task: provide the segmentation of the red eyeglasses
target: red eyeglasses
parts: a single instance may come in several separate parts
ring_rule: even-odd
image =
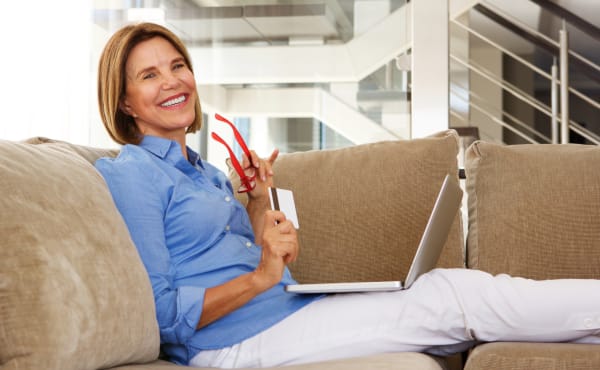
[[[213,132],[212,131],[211,137],[225,146],[229,153],[232,164],[235,170],[238,174],[244,187],[237,191],[241,193],[252,191],[256,185],[254,181],[256,177],[256,172],[251,176],[247,176],[231,148],[220,136]],[[218,114],[215,114],[215,118],[218,120],[228,124],[232,128],[234,136],[249,161],[252,161],[251,153],[241,135],[235,126],[230,121]]]

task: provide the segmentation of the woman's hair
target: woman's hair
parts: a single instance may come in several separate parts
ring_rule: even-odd
[[[100,115],[104,125],[112,139],[121,144],[138,144],[143,136],[132,117],[120,109],[120,102],[124,98],[126,89],[126,63],[133,48],[141,42],[157,37],[161,37],[168,41],[183,57],[187,65],[193,73],[191,60],[186,48],[180,39],[173,33],[164,27],[151,23],[141,23],[139,24],[125,26],[114,34],[107,43],[100,58],[98,72],[98,99]],[[202,124],[202,114],[199,99],[196,99],[195,108],[195,120],[187,129],[186,133],[192,133],[200,129]]]

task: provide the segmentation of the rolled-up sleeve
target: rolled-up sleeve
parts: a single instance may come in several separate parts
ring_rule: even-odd
[[[146,268],[152,285],[162,343],[185,343],[195,332],[202,313],[204,300],[205,288],[194,286],[174,286],[175,271],[166,242],[164,227],[165,212],[168,206],[168,184],[162,183],[166,180],[153,176],[157,172],[130,163],[107,159],[101,159],[96,162],[96,167],[105,179],[118,209],[128,227],[131,237]]]

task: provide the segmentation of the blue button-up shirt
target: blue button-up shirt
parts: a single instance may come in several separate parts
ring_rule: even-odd
[[[115,203],[127,225],[152,284],[163,350],[177,363],[185,364],[201,350],[223,348],[240,342],[266,329],[317,298],[313,296],[288,294],[284,290],[284,286],[294,282],[287,268],[279,284],[259,295],[242,307],[201,329],[196,330],[202,311],[205,289],[222,284],[238,276],[255,270],[260,260],[261,247],[257,245],[246,209],[234,197],[231,184],[224,173],[208,163],[202,162],[197,153],[186,147],[189,161],[185,159],[177,142],[147,135],[139,145],[125,145],[116,159],[103,158],[96,161],[96,166],[108,184]]]

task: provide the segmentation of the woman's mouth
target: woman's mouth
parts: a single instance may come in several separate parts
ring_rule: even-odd
[[[167,108],[169,108],[179,104],[183,103],[187,100],[187,96],[183,94],[179,96],[174,98],[169,99],[159,105],[162,107]]]

